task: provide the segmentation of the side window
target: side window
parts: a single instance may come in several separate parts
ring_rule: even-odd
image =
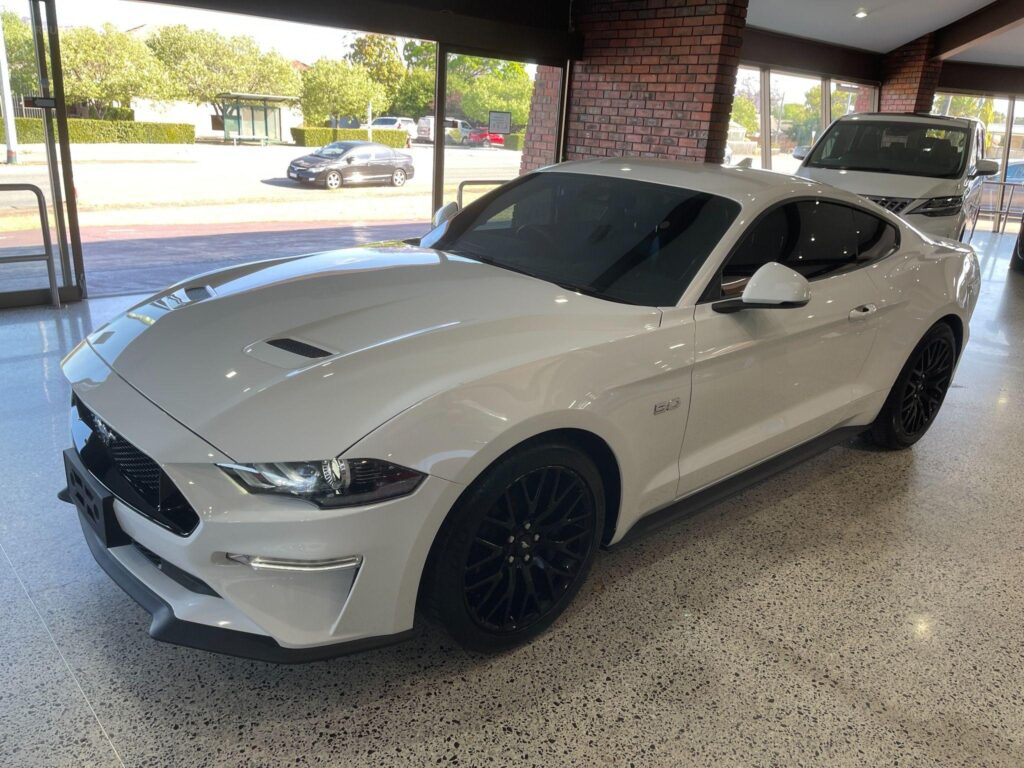
[[[391,150],[383,148],[373,150],[372,159],[376,162],[389,162],[392,158],[392,154]]]
[[[899,240],[896,228],[884,221],[864,211],[854,210],[853,214],[854,228],[857,240],[857,254],[856,266],[860,266],[886,257],[897,249]]]
[[[722,269],[721,297],[740,296],[749,279],[763,264],[774,261],[784,264],[812,280],[858,264],[858,248],[853,209],[842,205],[814,200],[786,204],[771,211],[756,223]]]

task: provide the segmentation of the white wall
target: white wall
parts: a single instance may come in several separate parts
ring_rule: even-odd
[[[166,102],[156,102],[146,99],[134,99],[132,103],[136,121],[185,123],[194,125],[197,138],[223,138],[223,131],[211,129],[212,108],[207,105],[199,106],[182,101]],[[282,141],[291,142],[290,127],[302,125],[302,114],[298,108],[281,107]]]

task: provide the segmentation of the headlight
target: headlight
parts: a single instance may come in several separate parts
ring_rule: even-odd
[[[952,196],[948,197],[939,197],[928,199],[908,213],[920,214],[933,217],[955,215],[959,213],[963,204],[963,196]]]
[[[249,492],[290,495],[310,501],[324,508],[362,505],[406,495],[413,492],[425,477],[422,473],[381,460],[371,459],[335,459],[319,461],[240,464],[217,464],[220,468]]]

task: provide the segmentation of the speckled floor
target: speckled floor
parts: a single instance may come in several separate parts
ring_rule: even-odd
[[[431,627],[403,646],[306,666],[278,667],[164,645],[146,636],[148,617],[92,562],[71,509],[54,498],[63,483],[59,451],[68,444],[65,387],[58,360],[86,331],[126,305],[131,298],[96,300],[55,313],[45,308],[0,314],[0,766],[417,766],[447,764],[482,766],[1024,766],[1024,334],[1024,276],[1006,272],[1010,243],[979,234],[985,283],[971,342],[941,415],[928,437],[911,452],[882,454],[857,443],[837,448],[695,517],[604,554],[569,614],[533,645],[492,659],[468,656]]]

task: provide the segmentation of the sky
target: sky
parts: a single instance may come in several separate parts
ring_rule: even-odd
[[[339,58],[345,54],[354,34],[348,31],[262,18],[186,8],[147,2],[131,2],[127,0],[56,0],[56,10],[58,23],[60,27],[89,25],[98,27],[109,21],[123,31],[144,25],[158,26],[182,24],[192,27],[213,29],[227,35],[250,35],[266,50],[275,49],[287,58],[310,63],[321,57]],[[29,14],[28,3],[23,0],[0,0],[5,8],[25,17]]]

